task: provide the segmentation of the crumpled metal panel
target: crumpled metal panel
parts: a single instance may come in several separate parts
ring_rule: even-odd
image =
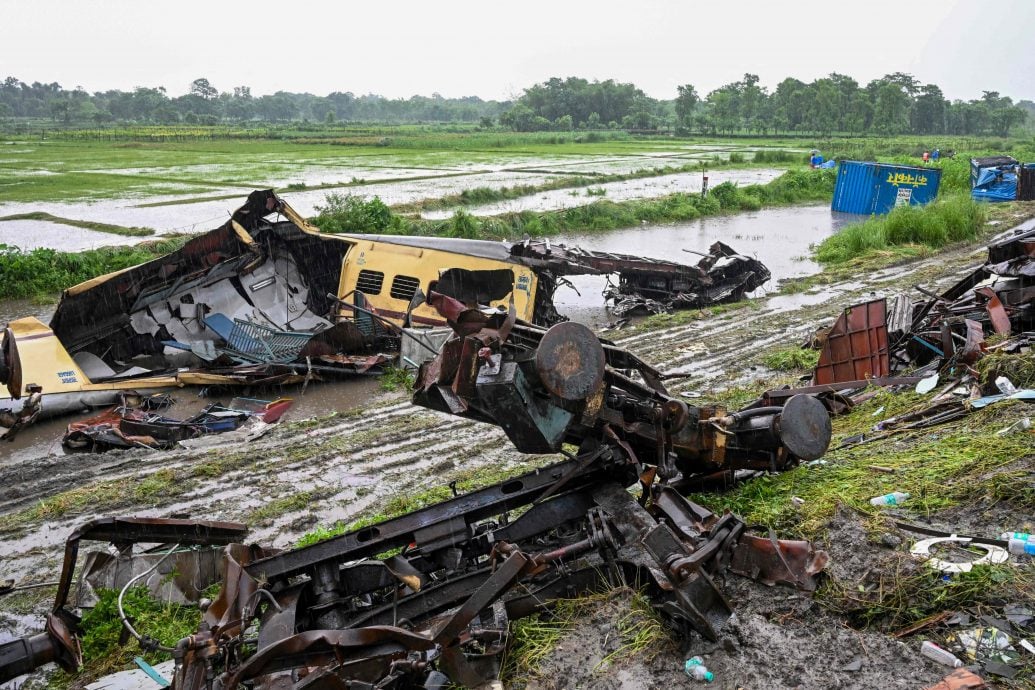
[[[886,300],[882,298],[848,307],[829,330],[813,378],[813,384],[820,385],[887,376],[890,372]]]

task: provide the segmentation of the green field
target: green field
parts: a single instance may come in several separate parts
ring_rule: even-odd
[[[745,149],[748,144],[655,138],[634,139],[616,133],[601,134],[599,139],[586,134],[558,134],[414,133],[403,127],[395,136],[335,136],[336,132],[297,138],[199,138],[164,128],[150,128],[151,134],[136,129],[137,137],[107,139],[63,137],[0,139],[0,202],[73,201],[166,195],[210,198],[222,189],[267,187],[269,180],[326,174],[317,186],[348,186],[386,169],[405,169],[412,172],[399,182],[427,176],[495,169],[544,168],[564,174],[566,165],[641,156],[657,157],[657,167],[681,166],[697,159],[685,157]],[[341,168],[355,168],[359,172],[341,180]]]
[[[0,206],[6,202],[69,202],[171,195],[186,199],[238,197],[238,190],[270,186],[271,179],[284,181],[283,188],[348,187],[391,169],[401,169],[399,183],[448,173],[467,174],[485,170],[538,170],[559,174],[578,172],[578,164],[643,157],[644,168],[685,166],[716,154],[742,159],[736,166],[762,165],[784,167],[787,163],[752,163],[757,148],[793,152],[804,165],[808,149],[818,148],[828,157],[914,161],[925,148],[953,149],[971,155],[1010,153],[1025,160],[1035,159],[1035,139],[1013,139],[937,137],[928,141],[915,136],[816,139],[798,138],[677,138],[669,136],[635,136],[622,132],[521,133],[488,131],[452,126],[401,126],[393,127],[337,127],[313,130],[281,129],[232,129],[221,127],[131,127],[102,130],[76,130],[0,136]],[[343,168],[354,170],[343,178]]]

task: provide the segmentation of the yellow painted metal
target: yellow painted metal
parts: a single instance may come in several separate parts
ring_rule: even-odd
[[[535,290],[538,286],[537,276],[530,268],[514,263],[469,255],[459,252],[415,247],[373,240],[361,240],[351,249],[344,259],[339,284],[339,296],[344,296],[357,289],[359,273],[364,269],[384,273],[381,291],[375,295],[364,293],[369,303],[381,314],[399,324],[408,306],[408,300],[390,296],[391,286],[398,275],[418,279],[420,288],[427,295],[431,283],[438,280],[443,271],[454,268],[478,271],[506,269],[513,271],[515,279],[514,299],[517,318],[532,322]],[[425,304],[413,311],[417,323],[445,323],[437,311]],[[508,298],[490,305],[508,307]],[[346,309],[341,312],[345,317],[352,312]]]

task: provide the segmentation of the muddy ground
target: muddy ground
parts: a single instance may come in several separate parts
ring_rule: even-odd
[[[340,402],[341,412],[306,420],[288,420],[247,446],[227,444],[204,450],[44,457],[0,456],[0,578],[32,583],[57,577],[62,541],[75,526],[98,515],[171,515],[245,522],[252,527],[251,540],[288,547],[310,529],[374,512],[386,498],[439,485],[479,467],[503,475],[553,461],[553,457],[525,456],[514,452],[500,430],[412,406],[403,392],[364,392]],[[691,683],[681,672],[685,652],[702,654],[717,677],[713,688],[919,688],[939,680],[948,670],[918,656],[918,641],[899,642],[882,634],[856,631],[803,595],[785,589],[772,589],[731,577],[728,592],[737,613],[717,647],[697,639],[658,654],[652,661],[632,657],[600,668],[620,606],[590,617],[564,640],[532,687],[662,688]],[[675,392],[709,397],[728,386],[767,376],[758,359],[767,349],[800,342],[821,325],[831,322],[844,306],[875,296],[892,296],[917,284],[936,290],[955,282],[962,271],[982,262],[983,245],[955,249],[808,293],[769,297],[718,315],[651,330],[612,330],[605,334],[662,370],[690,374],[672,387]],[[899,554],[901,542],[869,543],[858,517],[843,512],[830,527],[831,574],[848,582],[860,581],[889,554]],[[975,505],[950,515],[929,516],[933,524],[993,534],[1031,521],[1035,510],[1001,506],[991,511]],[[30,631],[46,601],[33,605],[0,600],[0,640]]]

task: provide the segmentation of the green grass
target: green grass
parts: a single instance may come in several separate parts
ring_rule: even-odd
[[[58,293],[74,285],[100,275],[130,267],[153,259],[181,247],[187,238],[174,236],[130,247],[107,247],[77,252],[65,252],[44,248],[27,250],[0,244],[0,299],[33,297]]]
[[[815,367],[819,359],[819,351],[805,348],[792,346],[771,351],[763,356],[761,361],[767,368],[779,371],[787,371],[810,370]]]
[[[784,473],[751,480],[722,495],[701,495],[694,498],[714,510],[730,509],[750,523],[774,527],[781,535],[812,539],[820,535],[839,506],[846,506],[875,516],[880,510],[869,505],[869,498],[898,490],[912,494],[906,509],[922,516],[966,502],[1010,500],[1020,505],[1035,505],[1035,487],[1026,478],[1028,470],[1016,464],[1019,458],[1035,455],[1035,440],[1030,433],[998,437],[995,432],[1026,413],[1023,403],[1000,403],[974,412],[953,425],[893,436],[879,441],[837,449],[841,439],[860,433],[873,434],[872,426],[880,420],[929,405],[927,399],[913,394],[893,394],[883,390],[847,415],[833,418],[834,434],[826,465],[797,468]],[[876,473],[868,467],[875,463],[895,470],[892,474]],[[791,502],[792,495],[805,500],[800,507]]]
[[[937,249],[953,243],[977,239],[986,219],[986,210],[983,205],[970,199],[969,195],[957,194],[941,198],[925,206],[906,206],[895,208],[886,216],[873,217],[861,223],[849,226],[824,240],[815,250],[815,258],[823,264],[840,264],[861,256],[899,248]]]
[[[403,390],[408,392],[412,392],[415,381],[414,375],[412,371],[401,367],[386,367],[380,378],[380,386],[383,391],[392,391]]]
[[[305,510],[314,506],[317,501],[331,494],[330,490],[313,489],[302,491],[275,499],[266,500],[257,508],[251,511],[245,520],[246,524],[268,524],[274,519],[288,513]]]
[[[39,211],[1,216],[0,221],[31,220],[47,221],[96,231],[127,236],[147,236],[155,234],[152,228],[137,227],[128,227],[93,221],[76,220],[53,215],[49,213]]]
[[[1001,351],[996,351],[983,357],[975,364],[983,383],[992,383],[1000,376],[1006,376],[1018,389],[1035,388],[1035,352],[1008,354]]]
[[[86,611],[82,621],[83,636],[82,641],[83,665],[79,672],[71,674],[59,670],[51,678],[47,686],[56,690],[72,686],[81,687],[99,678],[117,671],[136,667],[132,658],[141,656],[152,665],[166,660],[168,655],[158,652],[143,652],[132,638],[124,645],[119,642],[123,629],[117,606],[118,591],[103,589],[99,591],[99,602],[95,607]],[[152,598],[145,586],[128,589],[123,602],[124,609],[139,633],[158,639],[164,646],[175,646],[177,641],[195,632],[200,621],[201,614],[197,607],[163,603]]]
[[[872,570],[866,586],[829,579],[815,595],[825,608],[844,617],[854,627],[893,632],[943,611],[954,611],[1000,605],[1004,598],[1009,601],[1030,601],[1035,594],[1035,568],[1031,564],[977,565],[970,572],[957,574],[947,581],[940,572],[920,565],[909,554],[897,553],[881,568]]]
[[[598,617],[616,618],[611,634],[615,636],[618,645],[591,670],[595,673],[606,674],[612,667],[632,659],[647,663],[663,653],[677,653],[675,640],[645,593],[625,588],[611,588],[572,599],[564,599],[551,602],[548,611],[511,622],[510,639],[503,665],[502,678],[508,687],[516,680],[524,681],[542,676],[544,664],[552,657],[559,643],[574,632],[579,622]]]

